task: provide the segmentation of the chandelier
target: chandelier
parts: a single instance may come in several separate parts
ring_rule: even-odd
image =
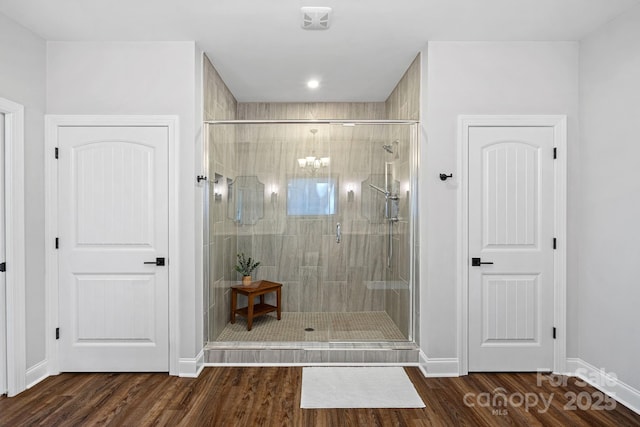
[[[330,163],[330,157],[319,157],[315,156],[315,153],[312,153],[312,156],[308,156],[304,158],[297,159],[298,165],[300,168],[305,170],[310,173],[315,173],[319,170],[328,167]]]
[[[319,157],[315,155],[315,151],[313,151],[311,156],[309,156],[302,158],[297,158],[298,167],[314,175],[318,170],[328,167],[330,163],[330,157]],[[313,136],[313,145],[315,145],[315,136],[319,129],[310,129],[310,132]]]

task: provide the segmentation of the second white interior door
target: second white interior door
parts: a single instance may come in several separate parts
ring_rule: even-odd
[[[553,370],[554,264],[553,247],[554,229],[554,164],[553,155],[554,133],[553,127],[524,127],[510,126],[494,127],[469,127],[469,282],[469,371],[524,371]]]

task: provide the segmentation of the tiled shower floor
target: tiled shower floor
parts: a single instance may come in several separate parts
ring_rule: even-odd
[[[222,342],[245,341],[261,342],[274,341],[280,342],[291,341],[337,342],[370,341],[407,341],[405,337],[386,312],[318,313],[290,312],[283,312],[281,321],[277,320],[274,314],[265,315],[254,319],[252,330],[247,332],[245,319],[241,317],[236,317],[236,323],[227,325],[216,341]],[[304,330],[309,328],[314,330]]]

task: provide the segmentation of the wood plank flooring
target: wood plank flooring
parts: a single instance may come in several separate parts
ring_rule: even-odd
[[[64,374],[50,378],[14,398],[0,397],[0,426],[91,426],[98,425],[121,426],[348,426],[528,426],[542,425],[555,426],[640,426],[640,416],[620,404],[599,400],[605,398],[598,391],[571,378],[561,377],[555,383],[545,379],[539,382],[535,374],[475,374],[458,378],[425,378],[417,368],[405,369],[427,406],[421,409],[300,409],[301,367],[240,367],[234,368],[206,368],[197,379],[176,378],[163,374]],[[584,410],[579,408],[601,408]]]

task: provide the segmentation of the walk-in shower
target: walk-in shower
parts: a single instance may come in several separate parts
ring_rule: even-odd
[[[206,123],[206,157],[208,173],[206,210],[205,260],[207,337],[209,341],[276,341],[361,342],[408,341],[413,340],[417,153],[417,124],[409,121],[228,121]],[[266,315],[256,319],[250,332],[242,320],[229,324],[230,287],[240,282],[233,265],[239,252],[262,262],[254,274],[254,280],[268,280],[282,284],[282,321]]]

